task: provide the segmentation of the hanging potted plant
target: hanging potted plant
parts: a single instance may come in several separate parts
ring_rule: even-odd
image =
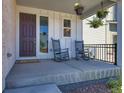
[[[89,21],[88,25],[89,24],[91,28],[97,28],[104,25],[102,24],[105,22],[102,21],[104,17],[105,18],[108,14],[108,11],[107,10],[103,8],[103,2],[101,2],[101,10],[97,11],[96,15],[97,16],[92,19],[94,20],[87,20]]]
[[[74,10],[75,10],[77,15],[82,15],[84,8],[84,7],[78,4],[79,5],[75,5]]]
[[[107,10],[103,8],[103,4],[105,3],[101,2],[101,10],[97,11],[96,16],[101,19],[105,18],[108,14],[108,11]]]
[[[89,21],[88,25],[89,24],[91,28],[98,28],[99,26],[103,26],[103,21],[100,19],[96,17],[94,17],[93,20],[87,20]]]
[[[96,16],[97,14],[97,17],[101,19],[105,18],[108,14],[108,11],[103,9],[98,11],[97,10]]]

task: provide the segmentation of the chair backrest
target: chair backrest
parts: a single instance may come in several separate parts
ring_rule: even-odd
[[[60,52],[61,50],[60,44],[60,40],[58,40],[60,39],[56,40],[52,38],[51,37],[53,49],[54,54],[56,52]]]
[[[84,42],[82,41],[75,41],[75,47],[76,51],[79,50],[84,50]]]

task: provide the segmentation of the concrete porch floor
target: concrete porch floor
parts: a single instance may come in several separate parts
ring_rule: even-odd
[[[19,64],[15,64],[11,71],[6,79],[6,88],[13,88],[29,86],[43,84],[54,83],[58,85],[69,84],[69,83],[73,83],[90,80],[105,78],[115,76],[119,75],[121,70],[120,67],[110,64],[105,63],[101,61],[95,61],[91,60],[87,61],[82,60],[78,61],[76,60],[72,60],[64,62],[55,62],[52,60],[42,60],[38,63],[33,63]]]

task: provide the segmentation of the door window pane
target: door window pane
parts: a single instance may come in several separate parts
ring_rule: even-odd
[[[66,19],[64,19],[64,27],[71,27],[71,21]]]
[[[64,37],[71,37],[71,29],[68,28],[64,28]]]
[[[44,53],[48,53],[48,17],[40,16],[40,52]]]
[[[65,19],[64,20],[64,30],[63,28],[64,32],[63,30],[64,34],[63,32],[64,37],[71,37],[71,20]]]

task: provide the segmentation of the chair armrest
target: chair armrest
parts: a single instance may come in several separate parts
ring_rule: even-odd
[[[80,49],[76,48],[76,51],[83,51],[83,49]]]
[[[66,48],[65,49],[61,49],[61,51],[68,51],[70,49]]]
[[[53,52],[56,54],[61,54],[61,52],[55,51],[57,52]]]
[[[89,49],[87,48],[85,48],[84,51],[87,50],[85,51],[89,51]]]
[[[83,50],[85,51],[83,52],[88,52],[89,54],[89,49],[88,48]]]

